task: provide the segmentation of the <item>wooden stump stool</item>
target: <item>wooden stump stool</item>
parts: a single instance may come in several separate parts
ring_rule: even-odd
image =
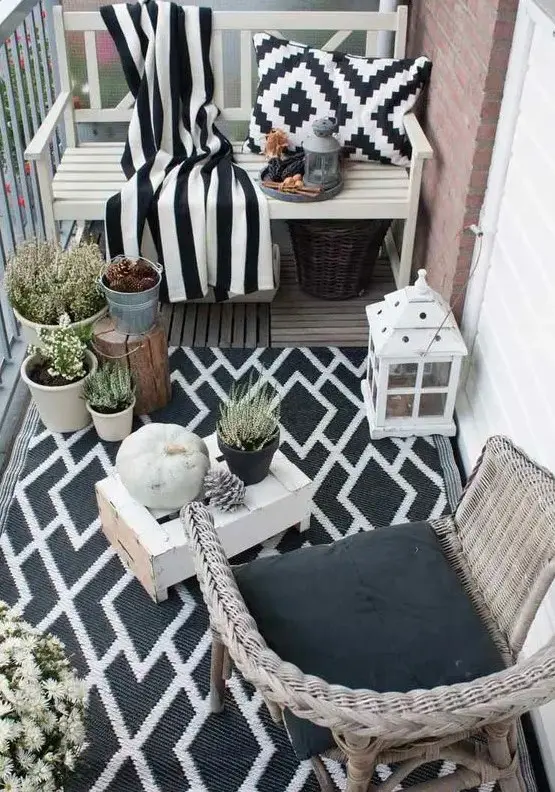
[[[137,389],[137,399],[134,414],[146,414],[163,407],[168,403],[171,397],[167,343],[164,329],[159,322],[145,335],[128,335],[118,332],[115,328],[114,320],[107,316],[95,324],[93,336],[93,350],[101,362],[119,363],[128,367],[134,377]]]

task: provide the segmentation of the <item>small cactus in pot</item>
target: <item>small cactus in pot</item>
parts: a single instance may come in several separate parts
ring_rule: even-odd
[[[255,382],[251,376],[246,384],[237,384],[232,387],[228,400],[220,405],[220,413],[217,425],[218,444],[230,471],[240,478],[247,486],[258,483],[266,477],[273,457],[279,446],[279,429],[280,403],[278,395],[268,384],[259,380]]]
[[[86,381],[83,395],[86,401],[87,408],[92,417],[95,428],[101,440],[110,442],[122,440],[130,434],[132,429],[133,411],[135,404],[135,388],[132,375],[128,368],[121,364],[114,364],[106,363]]]

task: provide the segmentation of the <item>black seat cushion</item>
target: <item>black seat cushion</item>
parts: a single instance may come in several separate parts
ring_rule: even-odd
[[[457,576],[446,560],[432,529],[426,522],[387,527],[357,534],[331,544],[304,548],[282,555],[262,558],[234,569],[238,585],[247,605],[268,645],[283,659],[330,682],[356,688],[402,692],[471,680],[503,668],[503,662],[484,625],[467,597]],[[294,749],[301,760],[323,753],[335,744],[330,731],[286,712],[286,723]]]

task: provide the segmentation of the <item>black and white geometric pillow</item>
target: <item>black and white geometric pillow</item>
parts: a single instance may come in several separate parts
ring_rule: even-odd
[[[410,164],[411,147],[404,128],[404,115],[412,109],[430,74],[432,64],[427,58],[405,59],[366,58],[335,52],[328,52],[277,38],[265,32],[253,36],[258,68],[259,84],[244,150],[259,153],[264,150],[265,136],[273,128],[283,128],[288,134],[292,149],[298,150],[312,130],[312,122],[317,118],[334,117],[338,124],[338,139],[351,158],[405,166]]]

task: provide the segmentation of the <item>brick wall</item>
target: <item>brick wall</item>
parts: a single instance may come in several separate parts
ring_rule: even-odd
[[[474,241],[471,231],[458,234],[465,226],[477,222],[483,201],[518,4],[518,0],[410,0],[408,55],[426,54],[434,63],[423,116],[425,129],[435,153],[434,159],[427,162],[424,169],[422,198],[415,250],[414,267],[424,266],[428,269],[430,284],[453,302],[464,287],[469,271]],[[455,313],[460,316],[462,298]]]

